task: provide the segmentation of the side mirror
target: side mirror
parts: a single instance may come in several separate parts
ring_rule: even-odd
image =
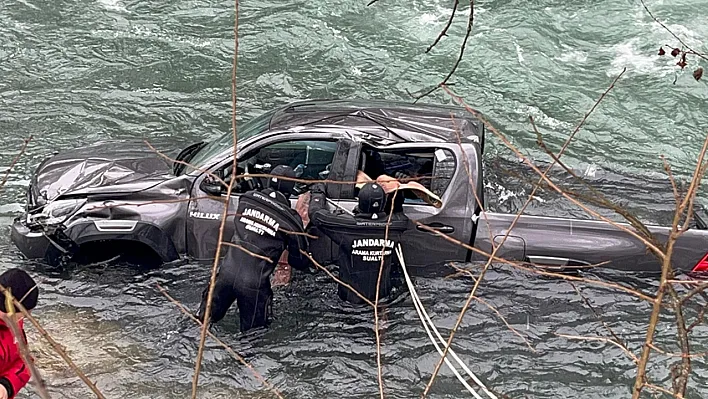
[[[199,187],[206,193],[212,196],[221,196],[224,192],[222,185],[219,182],[213,181],[210,179],[205,179]]]

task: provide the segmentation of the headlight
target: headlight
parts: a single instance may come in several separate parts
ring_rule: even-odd
[[[71,214],[84,204],[86,200],[84,199],[78,199],[74,200],[60,200],[54,201],[45,206],[42,213],[44,216],[48,217],[50,222],[54,219],[63,218]]]

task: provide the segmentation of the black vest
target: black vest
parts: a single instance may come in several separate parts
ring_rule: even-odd
[[[289,255],[300,257],[299,249],[307,250],[307,241],[304,235],[287,234],[287,232],[304,233],[303,223],[299,215],[291,208],[288,199],[277,191],[268,189],[261,191],[253,190],[242,195],[239,199],[236,215],[234,219],[235,229],[232,242],[239,245],[252,252],[270,259],[273,266],[277,263],[285,249],[294,250],[298,252]],[[232,261],[258,264],[266,261],[236,248],[230,247],[228,252]]]
[[[409,225],[409,221],[403,214],[394,215],[388,228],[388,237],[386,237],[386,227],[388,220],[388,215],[381,213],[375,215],[359,213],[354,215],[333,213],[327,210],[325,193],[312,193],[309,211],[310,218],[313,224],[339,245],[339,277],[368,299],[374,302],[376,294],[376,286],[381,266],[381,259],[384,258],[379,297],[383,298],[389,294],[391,286],[390,275],[392,259],[395,255],[394,248],[400,241],[401,236]],[[355,303],[365,302],[349,289],[340,285],[339,294],[342,299]]]

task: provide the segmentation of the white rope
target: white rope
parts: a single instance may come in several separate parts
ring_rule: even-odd
[[[326,198],[327,202],[331,204],[340,209],[346,213],[353,216],[354,214],[354,213],[341,205],[328,198]]]
[[[432,329],[440,342],[444,347],[447,343],[437,329],[423,306],[407,271],[400,244],[396,247],[396,252],[403,270],[405,279],[413,300],[414,305],[424,327],[431,341],[441,357],[444,352],[435,340],[430,331]],[[492,399],[499,399],[494,394],[489,391],[486,387],[456,354],[452,348],[449,348],[448,353],[477,385]],[[453,372],[458,379],[476,399],[482,399],[479,394],[475,391],[459,373],[446,357],[444,361]]]

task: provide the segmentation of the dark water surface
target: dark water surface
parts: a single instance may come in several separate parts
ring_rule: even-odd
[[[51,152],[104,139],[147,138],[180,146],[226,133],[230,126],[230,72],[233,49],[231,1],[0,0],[0,170],[7,167],[27,135],[35,137],[0,193],[0,269],[22,266],[41,282],[42,291],[37,316],[109,398],[188,398],[199,331],[154,288],[158,282],[193,310],[208,274],[207,266],[186,262],[148,271],[117,264],[54,270],[22,260],[9,240],[9,223],[24,207],[24,191],[33,168]],[[673,38],[652,21],[637,1],[512,1],[479,1],[474,32],[453,88],[487,116],[529,154],[542,159],[526,118],[533,115],[551,148],[557,149],[575,124],[624,66],[628,72],[590,120],[566,156],[573,168],[606,187],[612,198],[629,197],[628,204],[648,218],[670,210],[671,205],[658,154],[667,155],[678,175],[688,175],[707,130],[708,89],[686,73],[679,73],[674,59],[656,57],[659,44],[674,44]],[[368,8],[365,0],[247,1],[242,3],[241,44],[238,84],[240,121],[285,102],[300,98],[345,97],[407,99],[406,90],[419,91],[439,82],[455,59],[464,26],[462,17],[452,28],[449,36],[429,55],[423,53],[446,20],[452,1],[382,1]],[[535,347],[535,353],[485,306],[474,302],[455,340],[455,350],[490,386],[514,398],[628,397],[634,376],[634,364],[618,348],[601,342],[573,342],[555,334],[602,335],[607,334],[570,284],[498,267],[493,268],[479,292]],[[268,332],[242,337],[232,316],[214,329],[288,397],[375,397],[378,391],[371,311],[346,309],[335,297],[336,286],[325,276],[297,276],[290,286],[276,291],[276,321]],[[387,398],[419,397],[438,358],[420,325],[408,294],[402,291],[386,310],[382,333]],[[204,398],[271,397],[244,368],[211,342],[205,354],[201,393]],[[599,288],[580,288],[610,326],[637,351],[641,345],[650,307],[628,295]],[[417,288],[426,307],[443,333],[452,327],[471,286],[470,280],[444,278],[443,270],[435,277],[417,278]],[[708,0],[651,0],[647,4],[692,46],[706,52]],[[83,398],[91,395],[31,327],[27,330],[55,398]],[[430,397],[453,399],[466,393],[445,367]],[[708,370],[703,359],[695,359],[689,397],[708,397]],[[523,197],[522,188],[489,182],[503,209],[513,209]],[[658,356],[649,369],[654,381],[666,383],[671,360]],[[580,216],[580,212],[559,200],[545,197],[556,214]],[[707,329],[702,325],[694,331],[694,351],[708,350]],[[656,286],[651,278],[627,277],[628,282],[650,293]],[[658,331],[661,342],[671,342],[675,331],[665,322]],[[490,160],[505,153],[499,145],[489,145]],[[490,162],[494,175],[511,161]],[[429,101],[450,102],[438,92]],[[621,175],[638,176],[640,183],[624,180]],[[27,389],[20,397],[36,397]]]

